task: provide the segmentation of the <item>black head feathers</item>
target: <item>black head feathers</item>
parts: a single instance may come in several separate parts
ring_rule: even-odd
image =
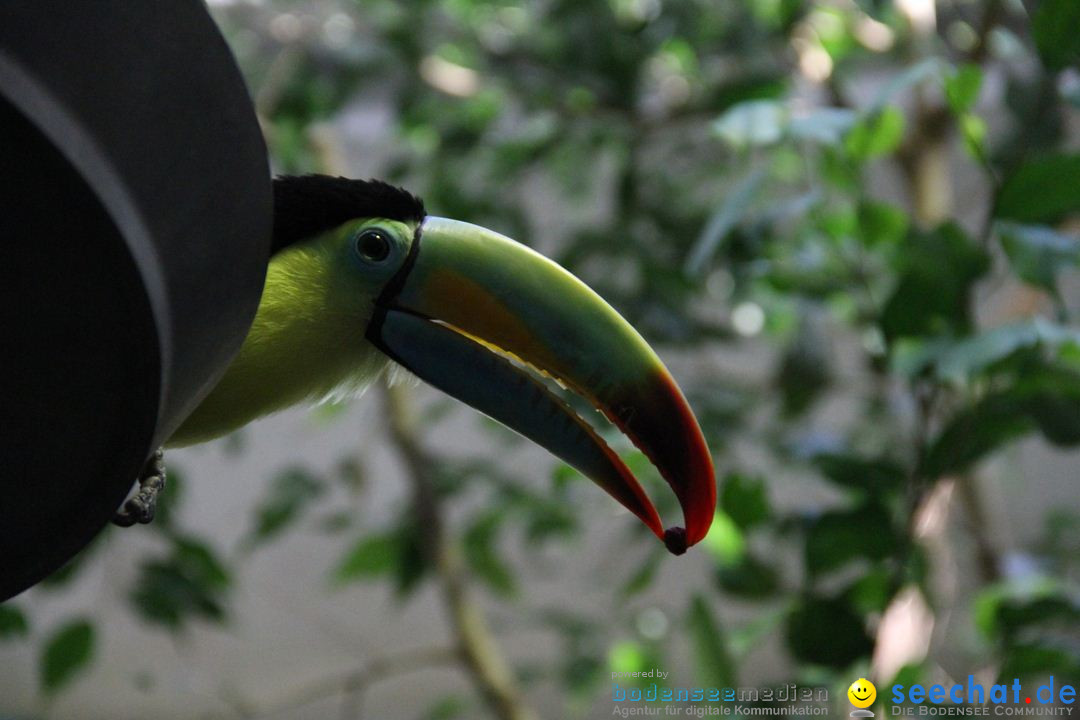
[[[422,200],[403,189],[378,180],[360,180],[312,174],[300,176],[279,176],[273,180],[274,200],[274,221],[272,247],[272,255],[295,243],[318,235],[353,219],[369,217],[380,217],[403,221],[421,221],[426,215]]]

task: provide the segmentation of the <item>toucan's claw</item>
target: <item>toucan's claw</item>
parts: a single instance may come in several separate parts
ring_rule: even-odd
[[[129,527],[135,524],[147,524],[153,521],[159,497],[165,486],[166,480],[166,471],[163,459],[163,449],[159,448],[147,461],[138,479],[138,488],[134,495],[126,501],[121,510],[116,513],[112,520],[113,524],[122,527]]]

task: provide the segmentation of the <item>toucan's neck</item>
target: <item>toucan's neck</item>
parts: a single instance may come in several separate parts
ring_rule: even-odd
[[[341,286],[347,279],[334,264],[330,244],[315,241],[280,252],[270,264],[257,315],[241,349],[220,382],[168,441],[169,446],[189,445],[221,436],[259,417],[305,401],[315,402],[339,390],[347,391],[364,387],[388,362],[363,339],[371,302]]]

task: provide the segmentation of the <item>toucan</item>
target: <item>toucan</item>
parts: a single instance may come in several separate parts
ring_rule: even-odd
[[[655,352],[613,308],[571,273],[526,246],[478,225],[427,215],[422,201],[406,190],[381,181],[304,174],[274,178],[274,216],[271,259],[256,316],[239,351],[219,381],[166,442],[166,447],[188,446],[223,436],[262,416],[296,404],[318,401],[337,392],[363,389],[394,364],[542,446],[600,486],[637,517],[676,555],[705,537],[715,512],[716,488],[712,460],[700,427],[682,392]],[[592,426],[543,383],[544,376],[590,402],[644,452],[673,490],[684,513],[685,526],[665,529],[654,506],[629,469]],[[160,450],[144,469],[139,490],[117,515],[118,525],[149,521],[165,474]]]

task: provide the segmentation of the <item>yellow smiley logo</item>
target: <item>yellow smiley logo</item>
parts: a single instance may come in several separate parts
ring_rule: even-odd
[[[848,697],[851,704],[858,708],[866,708],[873,704],[876,699],[876,688],[871,682],[864,678],[860,678],[850,685],[848,692]]]

